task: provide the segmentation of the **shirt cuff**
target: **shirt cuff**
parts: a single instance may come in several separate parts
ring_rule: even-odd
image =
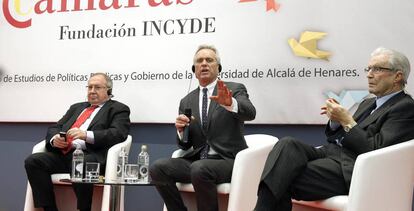
[[[90,144],[94,144],[94,135],[93,131],[86,131],[86,142]]]
[[[177,129],[177,134],[180,141],[181,141],[183,136],[183,132],[179,132]]]
[[[76,145],[80,145],[82,150],[85,150],[86,149],[86,145],[84,140],[78,139],[74,139],[76,140],[73,140],[72,144],[72,148],[76,148]]]
[[[236,99],[232,97],[232,104],[229,106],[222,105],[222,107],[223,107],[227,110],[231,112],[237,113],[238,111],[238,103]]]
[[[335,130],[339,128],[341,126],[339,122],[330,120],[329,123],[329,127],[332,129],[330,130]]]
[[[53,147],[54,147],[53,143],[52,143],[55,137],[54,135],[49,141],[50,145]]]

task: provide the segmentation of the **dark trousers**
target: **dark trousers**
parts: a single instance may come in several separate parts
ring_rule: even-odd
[[[155,161],[150,168],[150,173],[152,180],[163,199],[169,211],[183,211],[187,210],[184,204],[180,194],[176,186],[175,182],[192,183],[195,190],[198,211],[218,211],[218,201],[216,184],[230,182],[234,160],[214,159],[210,159],[196,160],[180,158],[166,158]]]
[[[71,168],[72,152],[65,155],[49,152],[42,152],[40,153],[31,154],[25,161],[25,167],[27,176],[32,189],[34,203],[35,207],[45,207],[56,208],[56,203],[52,180],[51,179],[51,174],[58,173],[71,173]],[[92,184],[73,184],[73,188],[77,197],[77,207],[81,210],[90,210],[92,202],[93,186]],[[96,158],[85,153],[85,162],[97,162]]]
[[[302,200],[316,200],[325,199],[337,195],[348,194],[349,189],[343,177],[341,168],[340,157],[341,148],[334,144],[329,144],[321,148],[315,148],[299,141],[291,137],[284,137],[277,143],[269,154],[264,169],[258,192],[258,199],[255,210],[258,211],[290,211],[292,208],[291,198]]]

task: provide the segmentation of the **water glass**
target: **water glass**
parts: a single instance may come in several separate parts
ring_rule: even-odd
[[[138,180],[139,170],[139,166],[136,164],[126,164],[125,169],[125,178],[124,176],[125,182],[130,183],[136,183],[140,180]]]
[[[100,163],[94,162],[86,162],[85,172],[86,172],[85,180],[91,182],[98,182],[99,180],[100,167]]]

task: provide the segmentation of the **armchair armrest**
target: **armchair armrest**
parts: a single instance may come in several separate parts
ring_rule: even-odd
[[[124,148],[126,152],[129,152],[131,147],[132,139],[131,135],[128,135],[127,139],[123,142],[117,144],[113,146],[108,150],[107,157],[105,173],[105,179],[107,180],[111,180],[115,181],[117,178],[117,164],[118,156],[122,148]]]
[[[354,166],[354,171],[351,183],[347,210],[411,210],[412,206],[413,189],[414,185],[414,140],[405,142],[359,155]]]
[[[180,149],[175,150],[172,155],[171,157],[173,158],[177,158],[182,157],[186,154],[189,153],[194,150],[193,147],[190,148],[186,150]]]
[[[46,152],[45,140],[42,140],[33,147],[32,154],[35,153],[42,152]]]
[[[257,197],[257,192],[260,179],[267,157],[274,145],[279,140],[275,137],[266,135],[248,135],[246,138],[249,148],[243,150],[238,153],[235,160],[233,170],[231,182],[231,187],[229,197],[229,205],[228,210],[253,210]]]

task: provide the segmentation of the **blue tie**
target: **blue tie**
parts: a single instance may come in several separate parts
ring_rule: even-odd
[[[207,124],[208,120],[207,113],[207,103],[208,105],[207,97],[207,93],[208,89],[207,88],[203,88],[202,108],[202,127],[205,133],[206,131],[207,133]],[[208,143],[205,143],[205,144],[202,148],[200,152],[200,159],[206,159],[208,156],[209,147]]]

